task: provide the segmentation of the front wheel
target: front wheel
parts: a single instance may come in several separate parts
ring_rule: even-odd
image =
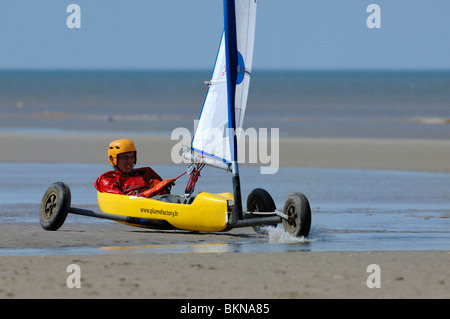
[[[44,194],[41,202],[40,209],[40,223],[42,227],[46,230],[54,231],[60,228],[64,222],[69,212],[71,203],[71,195],[69,187],[65,184],[61,182],[56,182],[51,185]]]
[[[297,192],[289,195],[285,203],[283,213],[287,216],[287,220],[284,218],[282,222],[285,230],[290,234],[296,237],[306,237],[309,235],[311,224],[311,211],[310,206],[308,200],[304,194]]]

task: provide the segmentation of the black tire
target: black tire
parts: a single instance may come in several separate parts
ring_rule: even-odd
[[[274,202],[270,194],[265,190],[261,188],[256,188],[251,192],[247,198],[247,211],[254,212],[270,212],[275,211],[276,207]],[[256,233],[263,234],[267,235],[267,227],[276,227],[274,226],[252,226]]]
[[[56,182],[51,185],[47,190],[44,195],[41,202],[40,209],[40,224],[45,230],[54,231],[60,228],[64,222],[69,212],[71,203],[71,195],[69,187],[65,184],[61,182]]]
[[[306,237],[309,235],[311,224],[311,211],[310,207],[309,202],[305,195],[301,193],[297,192],[298,193],[291,193],[288,197],[285,203],[283,213],[287,215],[288,219],[282,221],[285,231],[292,235],[296,237]]]

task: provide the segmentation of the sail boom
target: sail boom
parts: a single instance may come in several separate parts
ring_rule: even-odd
[[[206,164],[206,165],[221,169],[228,171],[231,171],[231,165],[223,162],[219,162],[214,160],[215,159],[205,157],[203,156],[197,156],[189,152],[187,152],[182,155],[187,159],[190,160],[194,163]]]

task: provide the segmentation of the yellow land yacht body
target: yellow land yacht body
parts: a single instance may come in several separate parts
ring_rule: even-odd
[[[233,195],[229,193],[209,194],[211,193],[202,192],[197,195],[191,204],[170,203],[149,198],[98,192],[97,196],[99,207],[103,213],[130,217],[130,220],[136,219],[141,220],[164,220],[177,229],[208,232],[223,231],[227,228],[229,210],[233,200]],[[137,223],[123,222],[126,224],[131,224],[137,227]],[[145,227],[145,223],[139,223],[138,226]]]

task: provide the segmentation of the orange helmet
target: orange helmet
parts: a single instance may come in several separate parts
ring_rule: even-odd
[[[117,155],[122,153],[131,152],[131,151],[135,153],[135,159],[134,164],[136,164],[137,160],[137,152],[136,148],[134,144],[131,140],[125,139],[121,139],[113,141],[109,145],[108,154],[108,158],[111,164],[115,169],[117,165]]]

